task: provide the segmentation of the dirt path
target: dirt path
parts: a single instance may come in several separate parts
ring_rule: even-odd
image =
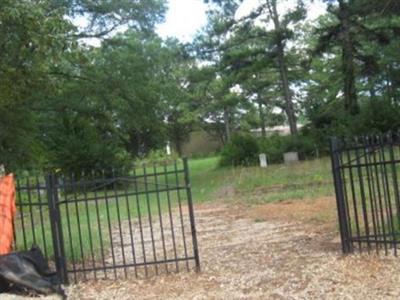
[[[70,299],[256,299],[398,299],[400,295],[400,261],[392,256],[384,257],[354,255],[344,258],[340,252],[340,246],[336,238],[335,226],[331,224],[335,215],[322,213],[315,206],[332,207],[331,199],[322,199],[318,202],[302,204],[309,207],[296,207],[292,202],[252,207],[234,206],[220,203],[200,205],[196,206],[196,216],[202,269],[202,273],[184,272],[155,277],[145,280],[109,281],[88,282],[69,288]],[[313,210],[318,211],[315,217],[324,219],[329,226],[319,226],[318,220],[313,222]],[[311,211],[311,216],[305,215]]]

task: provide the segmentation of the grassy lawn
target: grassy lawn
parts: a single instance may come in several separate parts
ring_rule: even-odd
[[[111,245],[110,234],[118,229],[121,222],[128,220],[130,215],[132,222],[137,222],[139,214],[146,221],[150,211],[154,221],[159,222],[160,214],[165,217],[168,213],[169,207],[176,208],[181,200],[182,204],[186,204],[185,190],[178,191],[156,193],[153,185],[158,184],[161,189],[165,186],[183,183],[183,173],[178,176],[170,175],[149,178],[147,188],[141,183],[134,188],[130,185],[126,191],[117,188],[113,190],[101,189],[94,192],[85,193],[71,192],[66,197],[71,200],[101,197],[99,201],[82,202],[65,204],[61,205],[62,224],[65,241],[65,248],[67,259],[77,261],[103,260],[108,254]],[[193,198],[195,203],[219,200],[245,203],[250,205],[292,199],[314,198],[333,195],[333,189],[330,166],[330,160],[326,158],[289,165],[272,165],[267,168],[251,167],[226,167],[222,168],[218,166],[219,157],[212,157],[190,160],[189,164]],[[21,212],[25,215],[24,233],[19,219],[16,225],[17,247],[24,248],[24,238],[29,246],[34,243],[44,248],[48,255],[52,255],[51,233],[47,210],[30,210],[26,208]],[[143,192],[147,189],[153,191],[147,197],[145,193],[138,195],[128,195],[136,190]],[[20,198],[34,202],[41,199],[36,198],[28,199],[27,195],[21,194]],[[156,171],[161,172],[166,169],[149,170],[149,173]],[[65,195],[61,195],[61,201],[66,201]],[[46,201],[46,197],[42,196],[41,201]],[[103,200],[106,194],[109,201]],[[137,175],[143,174],[140,170]],[[43,220],[44,226],[40,226]]]
[[[190,163],[193,194],[195,201],[200,202],[207,201],[211,201],[218,197],[219,191],[230,190],[234,192],[236,200],[250,204],[265,203],[290,199],[316,198],[323,196],[330,196],[334,195],[330,159],[324,158],[317,160],[300,162],[295,164],[287,165],[282,164],[276,165],[271,165],[266,168],[254,167],[228,167],[222,168],[218,167],[218,157],[193,160]]]

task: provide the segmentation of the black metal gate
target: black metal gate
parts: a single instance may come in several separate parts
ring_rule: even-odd
[[[188,165],[188,160],[177,162],[147,165],[130,169],[96,171],[70,175],[50,174],[44,177],[38,176],[28,176],[24,179],[17,178],[17,200],[18,214],[15,225],[16,249],[27,249],[33,244],[39,245],[44,251],[46,258],[53,262],[60,277],[65,284],[72,280],[126,277],[133,274],[137,277],[194,268],[199,271],[200,265]]]
[[[388,134],[350,139],[342,139],[332,138],[331,143],[331,151],[332,165],[338,212],[342,249],[344,253],[352,252],[356,249],[371,251],[383,250],[387,253],[392,250],[396,256],[400,233],[400,196],[399,192],[400,138],[398,134]]]

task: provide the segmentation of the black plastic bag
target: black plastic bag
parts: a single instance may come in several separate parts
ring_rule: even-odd
[[[62,289],[58,277],[55,272],[50,271],[49,267],[45,259],[41,250],[37,246],[33,246],[29,251],[16,252],[9,254],[0,256],[0,293],[6,291],[23,288],[35,291],[35,292],[46,295],[57,293],[65,297],[64,291]]]

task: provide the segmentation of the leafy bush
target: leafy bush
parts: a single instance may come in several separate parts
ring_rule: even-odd
[[[397,130],[400,128],[400,109],[399,105],[393,103],[389,100],[382,100],[372,99],[361,106],[361,110],[359,114],[354,119],[354,123],[352,127],[353,131],[352,134],[361,134],[384,133]]]
[[[259,144],[260,153],[265,153],[267,157],[269,163],[279,163],[283,162],[283,154],[287,152],[298,152],[300,159],[305,159],[315,157],[316,148],[314,140],[311,137],[301,134],[297,136],[281,136],[276,134],[269,137],[260,139]]]
[[[305,159],[314,158],[316,155],[316,148],[317,148],[316,144],[314,140],[311,136],[306,135],[302,133],[298,133],[300,134],[294,137],[290,136],[285,137],[287,138],[286,144],[283,150],[283,153],[287,152],[294,151],[298,152],[299,154],[300,159]]]
[[[226,166],[233,165],[235,166],[256,164],[258,160],[259,146],[256,138],[249,135],[242,135],[234,135],[230,142],[226,144],[222,150],[221,155],[220,166]]]
[[[265,138],[258,138],[248,135],[235,135],[227,145],[222,149],[221,156],[220,165],[223,166],[235,165],[233,166],[258,164],[258,157],[260,153],[265,153],[267,156],[268,163],[283,163],[283,154],[286,152],[299,152],[299,159],[306,159],[316,157],[316,143],[313,137],[301,133],[297,136],[282,136],[275,134]]]
[[[50,150],[48,155],[49,159],[47,169],[52,170],[60,169],[65,173],[81,174],[82,172],[89,173],[93,170],[108,170],[121,168],[130,163],[130,157],[116,137],[110,134],[104,134],[94,125],[90,121],[83,118],[76,118],[70,122],[59,120],[54,129],[44,138],[44,142]]]
[[[308,113],[310,123],[302,128],[302,134],[312,139],[323,154],[329,152],[329,140],[330,136],[349,137],[356,135],[383,133],[390,131],[397,131],[400,127],[400,106],[390,100],[382,99],[365,99],[366,101],[362,102],[360,106],[360,111],[357,115],[352,115],[345,111],[341,102],[336,102],[332,103],[328,106],[324,106],[320,108]]]
[[[163,149],[159,149],[157,150],[152,150],[143,157],[140,157],[135,160],[135,164],[141,165],[139,164],[144,163],[154,163],[167,161],[176,160],[180,157],[175,153],[170,154],[172,155],[167,155],[166,151]]]
[[[260,153],[264,153],[266,154],[268,163],[279,163],[283,161],[283,158],[284,148],[288,148],[285,146],[286,142],[286,140],[285,142],[286,137],[277,135],[278,134],[275,134],[271,136],[266,138],[260,138],[259,143]]]

